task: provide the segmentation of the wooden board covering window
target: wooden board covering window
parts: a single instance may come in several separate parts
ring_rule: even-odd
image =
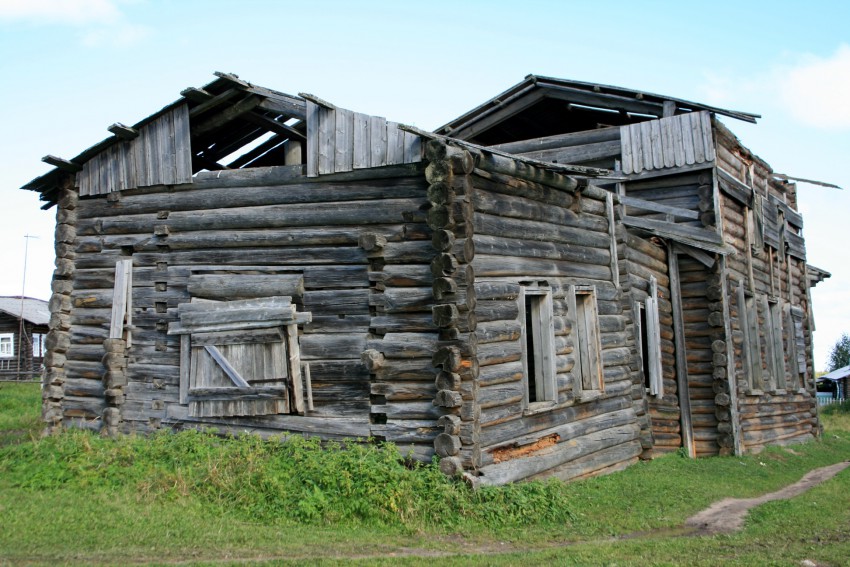
[[[647,350],[650,394],[659,398],[663,398],[663,376],[661,354],[661,333],[659,313],[657,282],[655,276],[650,276],[650,294],[645,301],[647,345]]]
[[[598,391],[603,390],[602,366],[601,361],[601,340],[599,330],[598,315],[595,288],[569,285],[567,299],[568,305],[568,317],[574,331],[573,339],[576,359],[574,389],[577,400],[582,397],[583,392]]]
[[[180,403],[189,405],[189,416],[196,417],[256,416],[286,413],[303,414],[305,409],[298,341],[297,323],[309,321],[309,314],[296,313],[289,296],[279,296],[260,299],[227,301],[199,301],[178,306],[179,322],[170,327],[170,334],[181,334],[181,370]]]
[[[555,359],[553,307],[551,289],[521,286],[519,300],[520,318],[522,322],[522,352],[523,374],[525,382],[524,393],[524,406],[528,408],[536,403],[557,403],[557,392]]]

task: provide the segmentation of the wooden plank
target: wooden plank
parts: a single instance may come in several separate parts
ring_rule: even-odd
[[[695,112],[690,115],[691,119],[691,135],[693,140],[694,152],[694,159],[695,163],[702,163],[706,161],[706,153],[702,131],[702,123],[703,113],[699,112]]]
[[[286,337],[287,345],[286,352],[288,360],[288,367],[292,392],[292,400],[295,412],[299,414],[303,414],[305,410],[305,403],[302,382],[300,352],[298,341],[298,328],[297,324],[291,324],[286,326]],[[309,406],[312,407],[312,389],[310,389]]]
[[[684,218],[695,219],[699,219],[699,212],[679,207],[675,207],[639,198],[624,196],[619,196],[620,203],[631,207],[668,214]]]
[[[693,429],[691,419],[690,395],[689,391],[687,365],[686,343],[681,295],[680,277],[677,254],[668,245],[670,287],[674,332],[677,389],[680,408],[680,419],[683,444],[691,458],[695,458],[696,454]]]
[[[308,100],[306,103],[306,115],[307,137],[306,147],[307,155],[307,166],[306,168],[308,177],[317,177],[319,173],[318,163],[319,159],[319,106],[315,103]]]
[[[130,295],[132,260],[120,260],[116,263],[115,270],[115,275],[112,305],[112,310],[109,337],[115,339],[119,339],[123,338],[123,334],[128,303],[128,296]]]
[[[613,202],[613,194],[609,192],[606,195],[606,211],[609,225],[610,245],[610,263],[613,281],[615,287],[619,288],[620,284],[618,259],[617,242],[614,207]]]
[[[413,133],[405,131],[404,133],[403,148],[403,163],[416,163],[422,161],[422,142],[421,137]]]
[[[642,141],[639,124],[634,124],[629,126],[630,130],[630,136],[632,147],[632,160],[633,164],[632,169],[632,173],[639,173],[645,169],[644,165],[643,154]]]
[[[180,352],[179,403],[184,405],[188,403],[190,382],[192,350],[191,347],[191,336],[187,334],[180,337]]]
[[[711,115],[706,111],[700,111],[701,119],[703,143],[705,150],[705,161],[715,161],[716,157],[715,147],[712,132]]]
[[[656,169],[661,169],[665,166],[664,159],[663,143],[662,138],[660,124],[659,120],[653,120],[648,122],[650,129],[650,137],[652,150],[653,168]]]
[[[663,158],[663,166],[666,168],[674,167],[676,165],[675,156],[673,131],[675,127],[674,124],[675,118],[671,117],[669,118],[663,118],[659,121]]]
[[[370,167],[370,153],[371,149],[370,138],[370,116],[360,113],[353,113],[353,144],[352,169],[362,169]]]
[[[398,128],[398,123],[387,121],[387,165],[391,165],[404,163],[404,132]]]
[[[696,161],[695,157],[694,142],[692,132],[691,118],[692,114],[688,113],[679,116],[679,128],[681,135],[682,142],[684,150],[684,164],[694,164]]]
[[[622,173],[629,174],[635,173],[633,161],[634,158],[632,152],[633,148],[631,138],[631,133],[632,131],[629,125],[620,126],[621,163]]]
[[[370,167],[381,167],[387,165],[387,146],[388,142],[387,133],[387,121],[383,117],[371,116],[369,118],[370,142]]]
[[[216,346],[212,345],[205,345],[204,348],[209,355],[213,358],[218,365],[233,382],[237,387],[246,388],[252,388],[248,383],[222,354]]]
[[[323,107],[319,107],[318,112],[319,117],[318,156],[318,175],[334,173],[334,162],[335,154],[334,147],[336,128],[336,111]]]
[[[334,149],[334,172],[346,172],[353,170],[354,123],[354,119],[352,111],[346,109],[338,108],[336,110]]]
[[[642,122],[635,125],[639,127],[642,153],[642,159],[643,169],[649,170],[653,169],[653,154],[651,130],[651,122]]]
[[[674,160],[674,165],[677,167],[682,167],[687,165],[685,155],[684,142],[682,132],[682,125],[680,117],[675,117],[670,119],[670,129],[672,137],[672,141]]]

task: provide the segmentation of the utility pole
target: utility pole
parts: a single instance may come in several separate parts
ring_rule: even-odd
[[[17,380],[21,380],[21,369],[22,355],[26,342],[31,350],[32,344],[28,339],[25,332],[24,318],[26,277],[28,254],[28,247],[29,239],[33,238],[38,239],[37,236],[25,234],[25,248],[22,285],[21,300],[21,304],[19,320],[18,349],[17,356]]]

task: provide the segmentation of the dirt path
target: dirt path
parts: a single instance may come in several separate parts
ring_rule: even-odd
[[[694,535],[706,535],[735,532],[741,529],[748,511],[752,508],[770,501],[792,498],[823,482],[830,479],[849,466],[850,462],[843,462],[810,471],[799,481],[780,490],[754,498],[744,499],[726,498],[715,503],[706,509],[686,520],[685,526],[695,529]]]

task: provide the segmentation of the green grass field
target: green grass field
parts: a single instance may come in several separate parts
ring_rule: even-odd
[[[0,564],[304,564],[377,564],[516,565],[555,564],[622,565],[797,565],[806,558],[823,565],[843,565],[850,556],[850,470],[794,499],[769,503],[752,511],[743,531],[733,535],[694,537],[681,528],[685,519],[720,498],[758,496],[796,481],[808,470],[850,459],[850,407],[834,407],[824,417],[825,435],[817,442],[767,450],[759,455],[691,460],[675,454],[633,466],[622,473],[575,483],[533,482],[475,491],[444,477],[435,466],[407,467],[394,447],[363,444],[322,448],[314,441],[297,438],[286,443],[262,441],[254,437],[228,438],[194,432],[108,440],[78,430],[40,440],[38,385],[0,383]]]

